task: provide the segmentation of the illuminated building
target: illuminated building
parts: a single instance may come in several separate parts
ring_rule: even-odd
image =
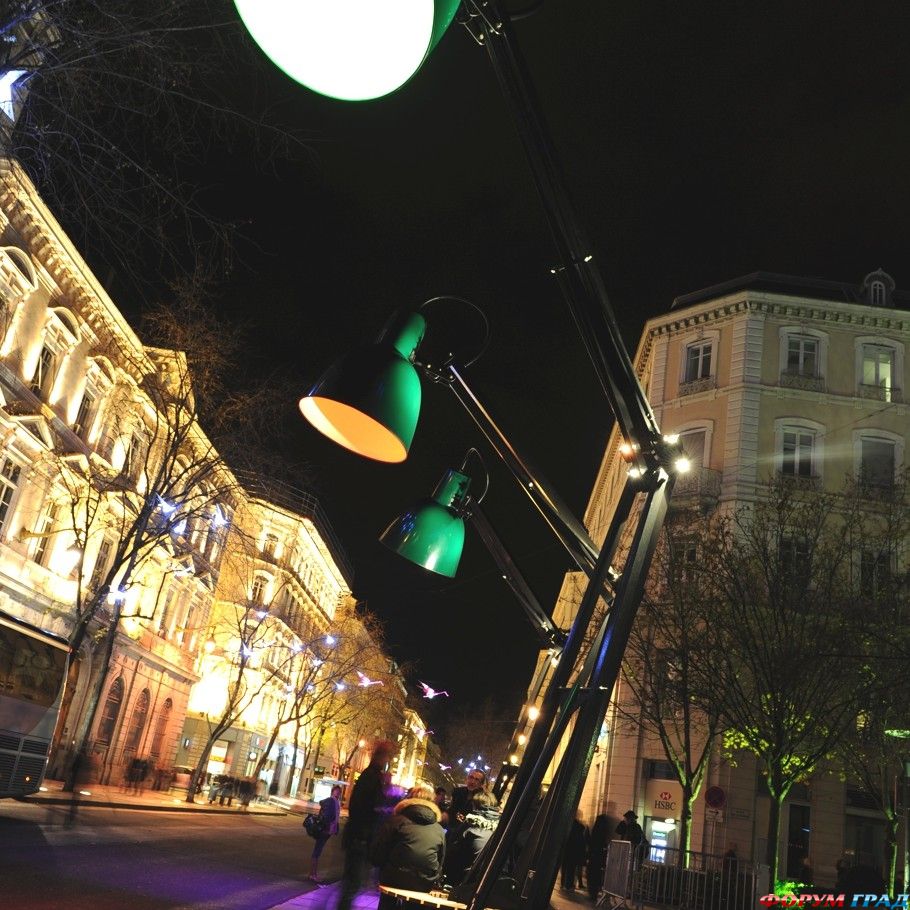
[[[664,433],[679,435],[692,469],[677,479],[672,501],[674,510],[693,509],[706,515],[754,499],[762,485],[775,475],[791,476],[796,483],[831,491],[842,488],[845,478],[863,478],[889,489],[904,465],[908,425],[906,345],[910,336],[909,293],[896,290],[892,278],[879,269],[857,284],[757,273],[678,298],[669,311],[646,322],[634,361]],[[588,821],[604,811],[617,821],[628,808],[636,810],[650,842],[676,846],[673,819],[680,819],[681,789],[659,743],[615,709],[619,701],[635,714],[628,686],[619,681],[580,805]],[[862,788],[823,769],[807,783],[794,786],[783,807],[780,846],[780,878],[800,877],[802,856],[811,856],[817,881],[835,882],[835,863],[845,852],[855,860],[883,864],[885,825]],[[736,768],[714,755],[694,811],[691,849],[721,854],[728,843],[737,843],[740,857],[764,862],[770,798],[762,793],[757,759],[741,752]],[[585,522],[594,540],[601,540],[628,471],[615,430],[609,441],[586,511]],[[577,601],[580,579],[568,575],[557,603],[554,621],[565,628]],[[704,793],[711,787],[723,790],[720,808],[707,807]]]

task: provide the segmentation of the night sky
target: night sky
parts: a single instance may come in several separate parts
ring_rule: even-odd
[[[414,79],[385,100],[350,105],[322,98],[293,83],[259,55],[252,64],[267,81],[272,117],[307,132],[312,155],[263,169],[243,145],[212,153],[201,190],[229,216],[247,223],[236,267],[219,300],[225,313],[255,320],[250,370],[279,367],[300,385],[287,407],[282,446],[300,462],[300,480],[318,494],[355,565],[354,594],[385,622],[391,653],[418,666],[412,676],[453,694],[434,703],[434,725],[444,726],[446,711],[495,695],[511,720],[526,689],[537,648],[529,626],[478,540],[471,535],[457,580],[448,581],[409,566],[375,542],[381,529],[475,444],[486,454],[493,478],[485,509],[543,603],[551,609],[568,561],[553,538],[446,390],[425,386],[421,423],[408,462],[396,467],[369,463],[326,442],[300,418],[295,401],[339,353],[371,340],[394,308],[444,293],[467,297],[486,311],[494,334],[488,351],[467,373],[470,384],[519,448],[581,515],[612,421],[549,269],[553,262],[548,231],[507,109],[482,49],[454,25]],[[910,65],[910,18],[903,3],[770,3],[550,2],[515,26],[572,191],[629,346],[634,350],[644,319],[669,308],[674,297],[758,269],[856,282],[878,266],[893,274],[899,288],[910,288],[905,220],[910,212]],[[466,351],[477,343],[477,323],[469,315],[447,321],[446,331],[462,334]]]

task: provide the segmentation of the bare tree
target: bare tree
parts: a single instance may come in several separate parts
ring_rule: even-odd
[[[110,386],[92,419],[90,443],[74,453],[51,453],[44,468],[53,477],[57,527],[70,535],[79,554],[70,644],[76,652],[85,644],[93,655],[90,691],[73,738],[75,753],[86,748],[123,619],[152,620],[159,598],[147,596],[151,577],[160,576],[159,592],[177,576],[188,571],[215,582],[230,516],[242,492],[225,458],[236,451],[244,434],[237,421],[245,406],[224,391],[219,368],[231,354],[233,333],[217,328],[217,323],[193,298],[179,295],[177,301],[152,313],[157,336],[178,338],[186,349],[148,348],[130,350],[114,334],[99,342],[97,357],[109,364]],[[223,449],[202,431],[200,422],[204,411]],[[225,402],[220,410],[213,405],[216,399]]]
[[[469,708],[459,707],[451,710],[444,736],[444,752],[447,764],[452,764],[452,774],[456,776],[459,771],[466,772],[469,765],[475,764],[488,774],[498,772],[501,761],[508,758],[507,751],[514,718],[491,696],[487,696],[479,706]]]
[[[256,55],[230,1],[214,0],[10,0],[0,10],[0,77],[10,97],[0,99],[0,155],[18,159],[80,246],[142,288],[142,273],[179,274],[189,257],[204,249],[205,258],[226,269],[234,225],[208,201],[200,183],[202,164],[217,146],[228,147],[240,137],[252,147],[251,161],[260,163],[307,150],[296,135],[273,124],[258,90]]]
[[[853,535],[860,521],[855,500],[781,479],[758,491],[758,501],[744,505],[715,527],[703,550],[705,566],[718,590],[709,621],[717,640],[713,695],[726,723],[725,745],[732,758],[737,750],[747,750],[759,759],[771,800],[767,837],[767,859],[773,882],[777,874],[781,806],[794,784],[809,777],[834,750],[856,718],[866,684],[861,672],[862,659],[844,652],[843,643],[855,641],[855,614],[850,594],[853,565]],[[843,653],[833,673],[831,660],[818,660],[817,654]]]
[[[682,852],[690,849],[692,806],[701,791],[710,756],[721,725],[719,706],[712,696],[715,643],[709,621],[714,593],[711,575],[705,572],[699,551],[704,529],[711,519],[685,512],[667,523],[653,561],[646,590],[626,651],[622,676],[635,700],[616,702],[620,716],[655,735],[683,791],[679,843]]]
[[[898,851],[897,834],[901,819],[898,781],[903,777],[904,762],[910,755],[910,683],[904,671],[910,642],[908,587],[903,543],[910,533],[910,510],[908,506],[906,478],[881,494],[872,498],[862,484],[851,485],[847,494],[862,501],[862,521],[854,536],[856,556],[852,589],[856,614],[861,622],[852,646],[862,657],[868,695],[837,752],[845,778],[859,784],[885,817],[887,886],[894,894]],[[867,857],[865,861],[874,863],[877,857]]]
[[[346,771],[361,738],[372,736],[377,718],[383,714],[391,686],[388,662],[383,652],[381,628],[374,617],[345,606],[339,611],[328,633],[320,636],[311,644],[299,646],[299,666],[285,685],[286,694],[254,773],[259,774],[282,730],[290,726],[295,730],[295,746],[299,743],[300,731],[308,731],[310,741],[317,740],[317,754],[324,744],[331,744],[337,754],[339,767]],[[288,779],[291,784],[296,768],[296,747]]]

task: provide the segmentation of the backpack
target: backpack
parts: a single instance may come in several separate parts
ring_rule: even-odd
[[[303,826],[309,836],[315,838],[319,838],[326,832],[327,826],[327,821],[325,817],[321,815],[308,814],[303,822]]]

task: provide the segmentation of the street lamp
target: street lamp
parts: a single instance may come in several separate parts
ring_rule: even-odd
[[[511,25],[494,0],[462,0],[459,21],[486,52],[513,114],[556,247],[557,262],[551,267],[630,452],[631,469],[600,550],[586,547],[586,532],[580,534],[550,495],[531,495],[536,505],[589,578],[566,644],[566,655],[554,670],[553,689],[558,675],[566,680],[595,616],[595,605],[610,582],[614,592],[610,611],[594,632],[582,670],[560,698],[555,710],[543,711],[534,731],[535,747],[520,769],[499,825],[464,884],[468,910],[484,907],[529,818],[533,823],[514,868],[522,905],[541,910],[548,906],[563,845],[567,839],[626,646],[674,482],[681,450],[662,436],[627,351],[594,256],[572,205],[523,59],[511,33]],[[323,391],[300,408],[317,429],[351,449],[352,435],[362,431],[378,443],[376,450],[400,462],[410,442],[391,431],[394,441],[373,425],[389,430],[372,410],[352,415],[343,408],[359,409],[351,401],[331,399]],[[524,466],[498,428],[488,438],[518,478]],[[540,809],[535,808],[537,792],[570,727],[556,776]],[[622,573],[618,578],[610,563],[623,535],[630,540]],[[460,394],[459,371],[446,366],[455,394]],[[338,22],[336,27],[361,31],[357,18]],[[433,29],[443,22],[434,3]],[[241,0],[241,10],[259,4],[259,0]],[[326,43],[336,34],[329,29],[319,36]],[[482,409],[471,395],[467,406]],[[335,14],[336,3],[324,5]],[[428,11],[429,0],[417,5]],[[423,54],[431,47],[432,31]]]
[[[391,4],[367,0],[234,0],[239,14],[253,37],[272,62],[293,79],[316,92],[336,99],[354,101],[374,99],[393,92],[410,79],[433,49],[453,19],[461,0],[396,0]]]
[[[463,548],[466,521],[473,525],[504,579],[516,595],[543,647],[547,649],[561,649],[565,642],[565,635],[557,628],[541,605],[481,508],[481,504],[489,488],[489,475],[480,453],[472,447],[466,454],[458,470],[447,470],[431,496],[423,499],[389,524],[379,538],[383,544],[411,562],[437,574],[454,577]],[[470,494],[471,479],[466,472],[472,459],[478,462],[484,473],[483,493],[475,497]]]

